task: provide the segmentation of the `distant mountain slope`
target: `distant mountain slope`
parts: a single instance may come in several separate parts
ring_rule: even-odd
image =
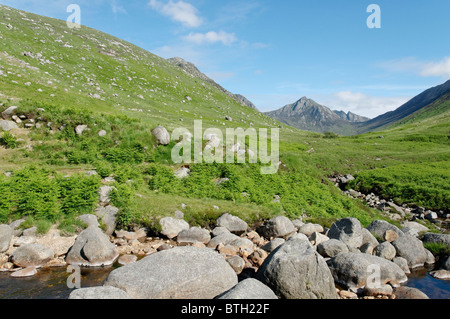
[[[80,29],[69,29],[65,21],[46,17],[0,5],[0,96],[0,104],[20,105],[21,100],[28,99],[45,104],[60,105],[117,115],[124,115],[134,118],[138,118],[150,127],[161,124],[169,129],[179,126],[182,121],[184,127],[191,127],[195,120],[200,118],[211,124],[223,126],[227,117],[234,120],[228,124],[232,126],[244,126],[267,127],[273,125],[271,119],[243,104],[242,100],[227,91],[205,76],[199,71],[193,76],[194,68],[188,72],[168,61],[128,42],[83,25]]]
[[[333,111],[341,118],[350,122],[356,123],[361,122],[365,122],[370,120],[370,118],[358,115],[349,111],[350,112],[346,113],[343,111],[335,111],[337,110]]]
[[[327,107],[319,104],[313,100],[309,99],[306,97],[302,97],[301,99],[292,104],[287,105],[275,111],[264,113],[268,116],[279,121],[302,130],[317,132],[321,133],[328,132],[333,132],[342,135],[350,135],[357,134],[352,122],[364,118],[352,113],[345,114],[344,112],[333,111]]]
[[[432,104],[436,101],[444,97],[450,93],[450,80],[441,85],[429,89],[418,95],[394,111],[389,112],[379,116],[369,121],[355,125],[358,133],[365,133],[371,131],[376,131],[387,127],[405,119],[415,113],[423,109],[427,112],[433,112],[434,107],[441,105],[443,103]]]
[[[192,76],[196,77],[212,85],[235,100],[237,102],[241,104],[249,107],[255,110],[257,110],[256,106],[253,103],[243,96],[239,94],[234,94],[225,89],[213,80],[200,71],[193,63],[186,61],[179,57],[175,57],[166,60],[184,70],[188,74]]]

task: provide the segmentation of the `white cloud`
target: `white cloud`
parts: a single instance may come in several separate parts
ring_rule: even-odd
[[[334,110],[342,110],[347,112],[350,111],[359,115],[373,118],[377,116],[396,109],[411,99],[413,96],[374,96],[359,92],[345,91],[342,91],[334,93],[327,96],[317,96],[317,102],[325,105]]]
[[[111,3],[111,8],[113,13],[116,14],[128,14],[126,10],[125,10],[123,6],[119,5],[116,0],[112,0]]]
[[[421,75],[425,77],[432,76],[437,76],[435,77],[442,76],[440,77],[450,78],[450,57],[445,57],[445,58],[438,62],[431,62],[424,65],[421,71]]]
[[[407,57],[399,59],[386,61],[379,63],[378,66],[387,70],[391,72],[401,72],[408,73],[417,74],[423,77],[439,77],[450,78],[450,56],[445,57],[439,61],[421,61],[414,57]]]
[[[209,31],[211,32],[203,33],[191,33],[183,38],[185,39],[185,40],[192,43],[202,45],[200,44],[211,43],[216,43],[220,42],[225,45],[228,46],[237,41],[237,39],[234,33],[229,33],[222,31],[218,32],[214,31]]]
[[[198,27],[203,24],[203,20],[198,14],[198,10],[192,5],[186,2],[182,1],[174,2],[170,0],[167,4],[157,0],[151,0],[148,4],[151,8],[168,17],[174,21],[181,22],[184,26],[191,27]]]

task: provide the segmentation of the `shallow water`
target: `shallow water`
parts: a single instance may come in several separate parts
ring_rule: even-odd
[[[61,268],[45,269],[38,270],[38,274],[32,277],[24,278],[15,278],[11,277],[9,272],[0,273],[0,299],[67,299],[73,289],[69,289],[67,285],[67,281],[71,273],[68,273],[66,266]],[[436,279],[430,276],[428,272],[434,270],[429,268],[422,268],[413,272],[409,277],[409,279],[405,286],[416,288],[422,291],[432,299],[450,299],[450,281],[445,281]],[[120,266],[116,263],[114,266],[106,268],[81,268],[81,287],[84,288],[102,285],[112,270]]]
[[[62,268],[44,269],[38,270],[38,274],[32,277],[18,278],[10,277],[10,272],[0,273],[0,299],[67,299],[73,290],[68,288],[67,281],[71,273],[67,272],[67,267],[60,267]],[[95,268],[89,269],[87,268],[81,269],[81,288],[97,286],[101,286],[109,274],[114,268],[110,267],[108,268]]]
[[[450,281],[436,279],[429,275],[429,271],[431,271],[434,269],[426,268],[422,268],[414,271],[408,277],[408,281],[405,286],[419,289],[427,295],[431,299],[450,299]]]

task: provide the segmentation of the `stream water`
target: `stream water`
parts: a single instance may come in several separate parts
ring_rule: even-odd
[[[26,278],[16,278],[10,277],[10,273],[0,273],[0,299],[67,299],[73,289],[69,289],[67,285],[67,281],[70,275],[65,267],[51,269],[40,269],[37,275]],[[450,299],[450,281],[439,280],[431,277],[428,273],[434,269],[423,268],[419,270],[415,270],[410,276],[406,286],[416,288],[422,291],[432,299]],[[81,270],[81,285],[83,288],[97,286],[101,286],[108,276],[111,271],[120,266],[117,264],[108,268],[85,268]]]

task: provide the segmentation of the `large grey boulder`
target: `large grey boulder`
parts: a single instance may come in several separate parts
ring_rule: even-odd
[[[244,221],[238,217],[227,213],[217,219],[217,226],[220,227],[224,227],[230,231],[230,232],[235,234],[240,235],[246,232],[248,227],[248,224]]]
[[[288,240],[287,242],[276,249],[267,257],[257,273],[256,278],[272,289],[278,297],[289,299],[335,299],[337,296],[333,278],[324,259],[317,253],[308,241],[300,240]]]
[[[8,250],[13,236],[13,229],[8,225],[3,224],[1,225],[0,226],[0,253],[2,253]]]
[[[359,252],[350,252],[348,253],[342,253],[331,259],[327,262],[335,281],[348,289],[357,290],[363,288],[368,283],[367,281],[372,279],[372,277],[379,268],[379,276],[380,284],[383,285],[388,283],[393,286],[397,286],[408,280],[408,278],[400,267],[394,263],[383,258]]]
[[[97,299],[101,300],[112,299],[131,299],[129,295],[124,291],[120,289],[114,287],[108,286],[102,286],[100,287],[95,287],[83,288],[77,289],[71,292],[68,299]]]
[[[77,237],[74,244],[70,249],[67,255],[66,260],[67,264],[92,267],[101,266],[107,266],[112,264],[118,258],[119,254],[114,244],[109,241],[109,236],[102,232],[100,228],[93,226],[91,226],[81,232]]]
[[[248,278],[240,282],[235,286],[226,292],[217,297],[217,299],[240,300],[250,299],[257,300],[265,300],[278,299],[274,292],[267,286],[258,280],[252,278]]]
[[[28,244],[20,247],[15,250],[11,257],[12,262],[17,266],[25,268],[28,267],[40,267],[42,266],[52,259],[54,255],[53,251],[46,247],[42,245],[38,244]]]
[[[111,205],[107,205],[109,206],[101,206],[95,209],[95,214],[101,221],[105,228],[105,233],[108,235],[112,235],[117,225],[117,215],[119,211],[119,209],[118,208]]]
[[[111,272],[106,281],[104,286],[113,286],[124,290],[130,297],[138,299],[211,299],[234,287],[238,282],[237,276],[235,272],[222,256],[213,250],[206,248],[200,248],[189,246],[185,246],[162,251],[151,255],[135,263],[117,269]]]
[[[344,218],[335,222],[331,227],[328,233],[328,237],[331,239],[336,239],[341,241],[351,248],[358,248],[362,245],[363,241],[363,236],[361,224],[359,220],[355,218]]]
[[[335,239],[330,239],[330,240],[320,243],[317,247],[317,251],[322,257],[331,258],[335,257],[336,256],[341,253],[345,253],[349,252],[348,247],[346,244],[339,240]]]
[[[163,235],[170,239],[175,238],[180,232],[184,230],[188,230],[190,227],[188,223],[185,220],[176,218],[169,217],[165,217],[160,220],[161,232]]]
[[[408,263],[408,265],[411,269],[424,266],[424,265],[427,260],[427,253],[421,241],[414,237],[409,235],[403,235],[391,243],[395,248],[397,252],[397,256],[402,257],[406,259]]]
[[[9,131],[14,129],[18,129],[18,127],[16,123],[12,121],[6,120],[0,120],[0,131]]]
[[[283,216],[278,216],[269,220],[261,229],[261,233],[265,238],[278,237],[284,237],[293,233],[296,232],[296,229],[291,221],[287,217]]]
[[[426,233],[423,237],[423,239],[422,239],[424,243],[437,243],[444,244],[448,246],[450,246],[450,234],[444,234],[430,233]]]
[[[211,239],[210,233],[208,230],[198,227],[192,227],[186,230],[182,230],[178,235],[177,238],[177,242],[180,243],[194,243],[199,242],[205,244],[207,244]]]
[[[385,221],[381,220],[374,220],[367,228],[370,232],[376,234],[379,238],[383,238],[384,235],[387,230],[392,230],[396,232],[399,236],[403,236],[404,235],[402,231],[397,227]]]
[[[159,126],[152,130],[152,133],[155,137],[159,145],[163,145],[165,146],[169,144],[170,144],[170,135],[166,129],[162,126]]]

